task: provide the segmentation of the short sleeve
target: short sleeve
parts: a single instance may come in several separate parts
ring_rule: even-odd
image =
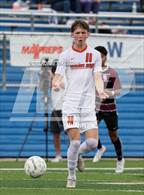
[[[95,73],[96,72],[101,72],[102,70],[102,65],[101,54],[98,52],[96,52],[95,55],[96,55],[96,59],[93,72]]]
[[[56,72],[54,73],[59,74],[63,76],[65,73],[67,61],[65,55],[65,53],[62,53],[59,57],[57,65]]]

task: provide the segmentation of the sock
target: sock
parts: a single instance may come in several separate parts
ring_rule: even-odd
[[[100,149],[102,148],[102,145],[100,139],[98,140],[98,144],[97,148]]]
[[[123,156],[122,155],[122,145],[120,140],[119,137],[116,141],[112,141],[112,142],[114,145],[117,156],[118,161],[122,160]]]
[[[87,152],[88,152],[95,149],[96,148],[98,143],[97,139],[93,138],[89,138],[87,139],[80,145],[79,150],[79,154],[81,154]]]
[[[68,174],[68,178],[75,180],[76,180],[76,170],[78,158],[78,153],[80,145],[80,140],[73,140],[69,142],[71,143],[70,144],[67,152],[67,158]]]

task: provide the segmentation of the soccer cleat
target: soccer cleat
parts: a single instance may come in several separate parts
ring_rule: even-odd
[[[80,172],[83,172],[85,168],[84,160],[83,160],[81,156],[78,157],[77,167]]]
[[[115,173],[122,173],[124,171],[125,159],[124,158],[120,161],[117,160],[116,166]]]
[[[57,163],[61,161],[62,161],[62,157],[60,156],[56,156],[55,158],[51,160],[51,162],[56,163]]]
[[[76,180],[72,179],[68,179],[67,182],[67,183],[66,187],[69,188],[75,188],[76,186]]]
[[[93,159],[93,162],[98,162],[102,157],[102,156],[106,150],[106,148],[103,144],[102,146],[103,147],[99,149],[96,153]]]

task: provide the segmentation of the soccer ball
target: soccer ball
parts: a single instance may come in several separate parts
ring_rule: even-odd
[[[24,167],[25,173],[30,176],[34,178],[36,178],[42,176],[46,171],[47,166],[45,160],[42,158],[38,156],[32,156],[26,160]]]

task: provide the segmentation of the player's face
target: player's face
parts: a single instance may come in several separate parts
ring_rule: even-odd
[[[73,33],[72,32],[72,37],[74,40],[74,45],[78,47],[82,47],[86,45],[86,39],[88,38],[89,34],[89,32],[87,30],[80,27],[77,27]]]
[[[105,65],[107,58],[105,55],[101,54],[102,63],[102,67],[106,67],[106,63]]]

